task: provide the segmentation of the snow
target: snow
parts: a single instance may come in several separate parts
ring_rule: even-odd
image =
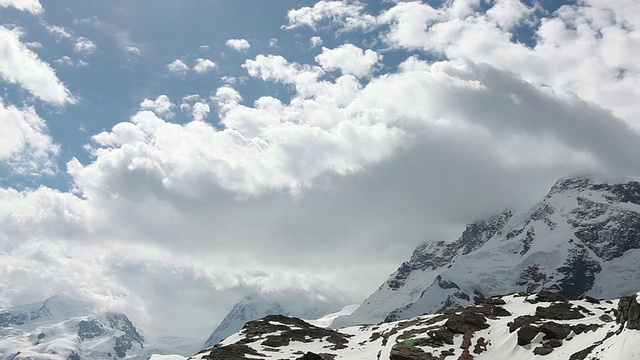
[[[331,326],[334,321],[337,317],[342,316],[350,315],[360,306],[357,304],[351,304],[353,305],[348,305],[342,308],[340,311],[328,314],[318,319],[312,320],[304,320],[313,325],[320,327],[324,327],[326,328]]]
[[[405,333],[411,333],[413,338],[428,337],[426,329],[445,324],[446,320],[428,326],[420,322],[433,318],[436,315],[425,315],[410,319],[411,323],[401,321],[374,325],[354,326],[344,328],[339,331],[350,336],[345,348],[335,350],[326,340],[309,342],[292,342],[286,347],[266,350],[260,343],[265,340],[263,336],[258,339],[245,339],[242,333],[236,333],[224,341],[222,345],[227,345],[237,342],[247,343],[251,348],[264,355],[261,359],[293,359],[308,351],[335,355],[335,360],[363,360],[386,359],[390,357],[392,346],[403,341]],[[544,341],[544,334],[540,332],[529,345],[521,346],[517,345],[517,330],[510,334],[507,324],[522,315],[535,315],[537,307],[551,305],[547,303],[529,303],[535,298],[515,295],[501,297],[507,303],[502,307],[510,312],[511,316],[487,318],[489,328],[475,332],[471,340],[473,345],[481,336],[488,342],[487,351],[480,354],[473,354],[475,360],[532,360],[540,358],[532,352]],[[593,314],[582,319],[568,320],[541,320],[571,325],[582,324],[596,324],[601,326],[594,331],[581,332],[578,336],[574,333],[562,342],[562,346],[554,349],[545,359],[566,360],[573,354],[603,340],[609,332],[618,330],[619,325],[614,322],[606,322],[600,319],[603,314],[610,313],[617,308],[617,301],[604,302],[593,304],[583,300],[576,300],[571,303],[585,308]],[[640,331],[626,330],[602,342],[586,359],[640,359],[636,345],[640,339]],[[446,345],[442,348],[419,347],[437,357],[444,350],[453,349],[455,354],[451,358],[458,358],[462,353],[462,335],[455,335],[453,345]],[[374,333],[389,335],[385,346],[381,336],[374,340]],[[154,357],[153,360],[175,360],[172,358]],[[194,358],[200,359],[209,354],[205,352]]]

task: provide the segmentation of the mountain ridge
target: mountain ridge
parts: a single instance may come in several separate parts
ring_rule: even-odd
[[[640,281],[640,271],[631,266],[634,259],[640,258],[640,183],[631,179],[623,183],[607,184],[595,178],[573,177],[558,180],[543,199],[529,210],[517,213],[509,209],[489,218],[467,225],[460,238],[455,241],[427,243],[417,247],[409,260],[403,263],[352,315],[339,317],[331,327],[337,328],[356,324],[395,320],[471,304],[474,300],[498,294],[525,291],[554,290],[575,297],[586,294],[604,297],[617,297],[633,290],[625,283],[631,278]]]

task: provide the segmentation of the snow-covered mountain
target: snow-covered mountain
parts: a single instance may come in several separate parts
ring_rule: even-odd
[[[204,350],[188,359],[197,360],[276,359],[319,360],[337,359],[348,360],[432,360],[439,359],[486,360],[537,359],[541,358],[561,360],[640,359],[637,344],[640,340],[640,307],[637,294],[614,300],[599,300],[589,297],[579,300],[570,300],[556,293],[541,292],[537,294],[522,293],[485,299],[464,309],[448,310],[440,314],[423,315],[406,320],[372,325],[362,325],[333,330],[314,326],[300,319],[275,315],[247,323],[242,331],[232,335],[216,346]],[[150,360],[185,360],[184,357],[153,355]]]
[[[130,358],[144,352],[144,338],[125,314],[115,312],[95,313],[92,304],[59,296],[54,296],[41,302],[0,310],[0,359],[53,359],[57,360],[106,359]]]
[[[301,291],[284,291],[265,294],[257,293],[246,296],[234,306],[206,341],[204,347],[210,347],[216,344],[228,336],[242,329],[243,325],[249,321],[254,320],[270,315],[284,315],[308,319],[316,319],[341,309],[344,305],[344,303],[336,299],[326,296],[319,296]]]
[[[525,291],[555,290],[574,298],[586,294],[599,297],[614,298],[633,292],[640,282],[640,208],[640,183],[631,181],[609,184],[593,178],[568,178],[559,180],[541,202],[527,212],[517,213],[507,210],[488,219],[470,224],[457,241],[429,243],[419,246],[408,261],[402,264],[352,315],[338,318],[333,324],[334,328],[357,324],[366,324],[403,319],[426,313],[432,313],[451,308],[467,306],[476,300],[494,295]]]

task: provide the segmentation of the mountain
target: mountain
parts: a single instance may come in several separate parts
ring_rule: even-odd
[[[319,296],[300,291],[282,291],[284,292],[264,293],[256,293],[244,297],[240,302],[236,303],[228,314],[205,342],[204,347],[210,347],[216,344],[228,336],[240,330],[245,323],[270,315],[284,315],[298,317],[306,319],[315,319],[336,311],[341,309],[344,304],[339,300],[326,296]]]
[[[58,296],[54,296],[41,302],[0,310],[0,359],[60,359],[77,360],[95,358],[106,359],[110,358],[117,359],[143,353],[144,338],[125,314],[115,312],[95,313],[91,303]]]
[[[640,280],[640,213],[640,182],[629,181],[610,184],[593,178],[567,178],[559,180],[539,203],[526,212],[518,213],[507,210],[488,219],[468,225],[458,240],[451,242],[439,242],[423,244],[414,251],[409,261],[402,264],[352,315],[338,318],[332,326],[336,328],[356,324],[366,324],[403,319],[426,313],[432,313],[451,308],[468,306],[476,300],[499,294],[527,291],[554,290],[571,297],[586,295],[613,298],[632,292]]]
[[[274,359],[320,360],[336,359],[351,360],[415,360],[458,359],[524,360],[541,358],[579,360],[612,359],[633,359],[638,357],[637,343],[640,339],[640,307],[637,294],[614,300],[600,300],[589,297],[578,300],[570,300],[560,294],[545,291],[535,294],[521,293],[484,299],[469,307],[387,323],[354,326],[335,330],[317,327],[297,318],[275,315],[247,323],[242,330],[213,347],[203,350],[189,359],[198,360]],[[184,360],[185,357],[154,356],[150,360]]]

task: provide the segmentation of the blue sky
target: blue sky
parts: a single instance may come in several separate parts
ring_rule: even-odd
[[[0,307],[35,301],[57,293],[89,299],[107,308],[123,310],[145,327],[158,333],[205,339],[232,304],[248,292],[301,291],[358,302],[376,288],[422,241],[455,240],[466,223],[498,212],[506,207],[525,208],[533,205],[559,177],[595,173],[614,178],[640,176],[640,68],[636,60],[640,54],[640,6],[635,0],[527,1],[510,0],[386,1],[115,1],[1,0],[0,5],[0,80],[2,84],[0,155],[0,263]]]

